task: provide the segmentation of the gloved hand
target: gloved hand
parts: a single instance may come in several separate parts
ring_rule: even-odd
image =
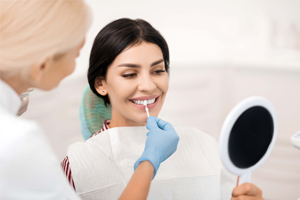
[[[144,151],[142,155],[136,162],[134,166],[134,170],[136,169],[139,163],[143,161],[148,160],[151,162],[154,167],[155,170],[153,178],[154,178],[159,167],[161,162],[165,160],[174,153],[177,149],[178,141],[179,141],[179,137],[171,124],[160,119],[152,116],[150,116],[147,121],[147,125],[146,128],[150,131],[147,133],[147,137]]]

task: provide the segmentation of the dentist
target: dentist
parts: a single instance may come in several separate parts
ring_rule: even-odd
[[[41,127],[36,122],[18,118],[17,114],[21,105],[20,95],[30,88],[36,88],[48,91],[58,86],[61,80],[72,73],[75,68],[75,60],[85,41],[85,35],[91,23],[91,16],[90,11],[83,0],[63,0],[41,1],[30,0],[14,1],[1,1],[0,12],[0,121],[0,199],[29,199],[33,200],[50,199],[70,199],[74,200],[79,199],[65,178],[58,160],[53,152]],[[179,137],[170,124],[154,117],[149,117],[147,125],[149,131],[143,155],[152,155],[147,158],[143,157],[131,179],[120,198],[121,199],[146,199],[152,178],[161,163],[176,151]]]

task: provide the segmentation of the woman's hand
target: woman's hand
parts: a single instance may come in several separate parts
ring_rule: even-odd
[[[253,184],[249,183],[244,183],[234,188],[233,193],[232,191],[232,196],[231,200],[263,200],[262,194],[262,190],[258,188],[258,187]]]
[[[175,130],[171,124],[160,119],[152,116],[147,119],[147,124],[146,128],[150,131],[147,133],[147,137],[144,151],[142,155],[136,162],[133,169],[136,169],[139,163],[143,161],[147,160],[151,162],[155,170],[154,177],[161,163],[169,157],[177,150],[177,146],[179,141],[179,137]]]

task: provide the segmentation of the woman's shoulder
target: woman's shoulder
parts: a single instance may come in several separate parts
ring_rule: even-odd
[[[219,158],[218,143],[213,137],[206,133],[195,128],[191,127],[174,127],[176,131],[180,138],[178,145],[177,151],[164,162],[166,163],[161,166],[176,166],[176,168],[169,168],[161,167],[161,172],[167,173],[172,169],[172,174],[178,174],[177,177],[199,177],[218,176],[220,172],[222,166]],[[164,177],[164,175],[160,174],[160,177]],[[178,172],[175,171],[178,170]]]
[[[37,141],[37,138],[44,137],[44,135],[43,131],[39,125],[35,121],[23,119],[15,116],[2,114],[0,116],[1,125],[0,128],[0,144],[11,143],[18,142],[19,143],[25,140],[28,141],[29,140],[35,139],[32,141]]]
[[[101,152],[108,157],[112,157],[112,151],[111,142],[116,140],[116,138],[120,139],[125,138],[136,137],[140,135],[147,137],[146,136],[147,130],[145,126],[139,126],[135,127],[119,127],[103,129],[103,128],[99,131],[93,134],[90,138],[85,141],[76,142],[68,146],[68,154],[70,153],[79,155],[89,153],[94,154],[94,153],[99,151]],[[146,134],[140,134],[144,132]]]
[[[84,160],[88,159],[96,154],[100,157],[105,157],[110,158],[112,155],[110,144],[109,130],[104,130],[106,131],[101,131],[101,133],[100,134],[94,135],[85,141],[81,141],[73,143],[72,144],[68,146],[67,154],[70,160],[71,159],[72,161],[72,157],[74,157],[83,158]]]
[[[71,144],[68,148],[67,154],[69,162],[69,165],[72,171],[72,175],[76,189],[76,194],[84,194],[88,191],[94,191],[99,190],[99,186],[105,188],[112,183],[117,183],[123,185],[123,181],[122,177],[119,172],[119,170],[114,161],[114,158],[110,141],[109,130],[106,130],[84,142],[78,142]],[[93,184],[85,184],[93,182]],[[94,184],[95,182],[98,184]]]
[[[13,116],[8,116],[4,117],[0,115],[0,121],[2,122],[0,128],[0,150],[3,149],[11,155],[15,156],[9,156],[7,154],[6,158],[18,160],[26,155],[28,159],[32,159],[41,158],[41,154],[43,156],[50,155],[54,155],[51,147],[43,130],[38,123],[32,120],[28,120],[20,118]],[[44,154],[40,152],[46,153]]]
[[[213,166],[218,166],[220,165],[219,152],[219,147],[218,143],[216,139],[210,135],[204,132],[192,127],[175,127],[175,129],[179,136],[180,137],[179,146],[182,152],[189,152],[190,156],[195,155],[195,158],[200,156],[199,155],[199,154],[203,155],[204,158]]]
[[[4,162],[1,163],[1,173],[5,172],[6,176],[1,181],[2,183],[9,182],[13,184],[16,191],[24,190],[24,188],[34,187],[39,188],[45,192],[49,192],[67,186],[67,185],[62,186],[64,178],[61,173],[58,160],[47,140],[46,136],[41,127],[35,121],[18,118],[14,116],[4,116],[0,114],[0,119],[1,123],[0,130],[0,152],[6,152],[0,155],[0,159]],[[33,177],[29,181],[28,177]],[[39,181],[41,180],[48,180],[46,181]],[[18,178],[11,178],[16,177]]]

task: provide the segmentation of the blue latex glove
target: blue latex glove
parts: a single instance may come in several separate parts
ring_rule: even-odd
[[[159,167],[161,163],[174,153],[177,149],[177,146],[179,141],[179,137],[171,124],[160,119],[152,116],[150,116],[147,121],[147,125],[146,128],[150,131],[147,133],[147,137],[144,151],[142,155],[136,162],[134,166],[134,171],[140,162],[147,160],[151,162],[154,167],[155,171],[153,178],[154,178]]]

